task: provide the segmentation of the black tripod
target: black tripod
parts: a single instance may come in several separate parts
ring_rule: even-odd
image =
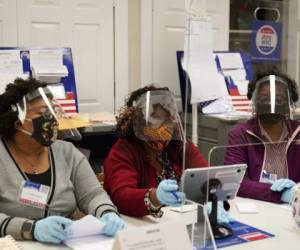
[[[218,200],[217,194],[216,194],[218,189],[221,189],[221,182],[217,179],[211,179],[208,181],[208,185],[207,186],[207,182],[203,184],[202,189],[201,188],[203,194],[206,195],[207,193],[207,188],[208,190],[208,201],[212,201],[212,209],[209,218],[211,226],[215,239],[219,239],[231,236],[233,233],[232,229],[227,226],[223,224],[219,224],[217,221]]]

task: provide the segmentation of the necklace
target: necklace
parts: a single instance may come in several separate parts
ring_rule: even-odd
[[[170,161],[168,158],[168,156],[167,152],[161,152],[157,155],[157,159],[159,163],[160,162],[162,166],[162,170],[160,174],[157,175],[157,183],[159,184],[162,180],[167,179],[173,179],[177,181],[179,184],[180,178],[176,173],[174,170]]]
[[[29,165],[30,165],[31,169],[31,172],[34,174],[39,174],[38,167],[26,158],[28,156],[24,153],[23,153],[21,149],[14,143],[12,143],[13,147],[15,150],[17,152],[22,155],[23,155],[22,159]],[[39,160],[43,152],[42,150],[38,155],[37,159]]]
[[[162,180],[167,179],[173,179],[177,181],[179,184],[180,180],[180,177],[173,168],[172,164],[168,158],[168,153],[164,151],[160,152],[155,152],[154,154],[152,150],[147,150],[147,147],[145,147],[146,155],[146,159],[150,165],[151,164],[156,170],[156,180],[158,185]],[[157,162],[161,167],[157,168]]]

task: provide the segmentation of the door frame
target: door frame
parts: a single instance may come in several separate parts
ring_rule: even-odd
[[[153,0],[141,0],[141,59],[140,57],[141,65],[141,85],[144,86],[152,83],[153,81]]]
[[[128,0],[114,0],[114,61],[114,88],[115,92],[114,101],[114,108],[115,114],[124,104],[124,99],[127,95],[129,90],[129,72],[128,74],[129,69],[128,42]]]

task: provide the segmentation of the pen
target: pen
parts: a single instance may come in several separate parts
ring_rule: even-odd
[[[177,200],[177,201],[181,201],[180,200],[176,192],[177,191],[171,191],[171,192],[173,195]]]

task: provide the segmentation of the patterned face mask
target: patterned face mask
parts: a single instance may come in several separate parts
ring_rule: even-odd
[[[148,143],[154,150],[159,151],[163,151],[168,144],[171,140],[173,135],[173,126],[167,125],[163,125],[158,128],[146,127],[144,129],[144,135],[149,138]]]
[[[43,115],[34,119],[26,118],[27,121],[31,121],[33,125],[33,132],[31,133],[23,129],[21,131],[29,135],[42,145],[45,146],[49,146],[57,139],[58,129],[58,123],[56,119],[53,115]]]

